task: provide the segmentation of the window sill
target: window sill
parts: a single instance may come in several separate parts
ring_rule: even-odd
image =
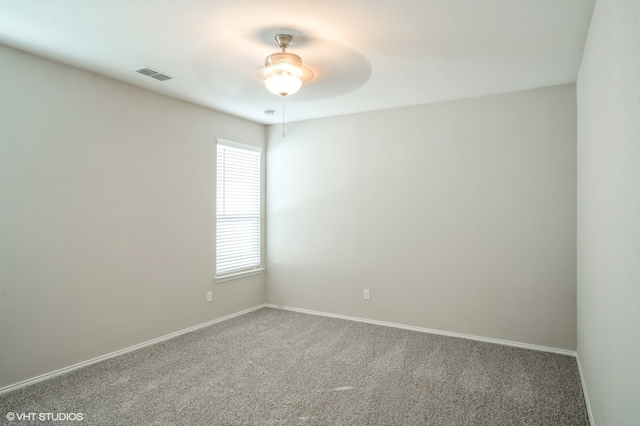
[[[243,271],[215,277],[215,282],[218,283],[234,280],[250,276],[260,274],[266,269],[263,268],[259,268],[250,270],[246,271]]]

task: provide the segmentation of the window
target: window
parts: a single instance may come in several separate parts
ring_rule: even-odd
[[[261,148],[217,139],[217,185],[216,220],[216,281],[222,281],[262,271],[261,266],[260,240],[261,204]]]

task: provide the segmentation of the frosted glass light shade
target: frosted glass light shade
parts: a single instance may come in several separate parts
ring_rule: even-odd
[[[299,56],[286,52],[279,52],[268,56],[265,60],[265,68],[264,72],[265,80],[265,84],[268,90],[273,93],[280,96],[287,96],[296,93],[301,88],[302,82],[302,62]]]
[[[268,90],[273,93],[277,95],[284,96],[290,95],[298,92],[302,85],[301,79],[292,75],[286,74],[275,74],[265,79],[265,84]]]

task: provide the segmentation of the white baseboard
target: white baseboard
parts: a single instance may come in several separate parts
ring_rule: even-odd
[[[92,364],[152,345],[199,329],[205,327],[260,309],[267,305],[263,304],[219,318],[194,326],[172,333],[129,347],[104,355],[63,368],[47,373],[10,385],[0,388],[0,395],[29,385],[49,379]]]
[[[590,424],[591,426],[595,426],[595,422],[592,411],[588,395],[586,383],[585,379],[581,365],[579,354],[576,354],[576,358],[581,382],[582,386],[583,394],[584,397]]]
[[[260,309],[266,307],[302,313],[336,318],[385,326],[427,333],[467,339],[521,348],[572,356],[576,357],[585,399],[591,426],[595,426],[588,397],[586,386],[579,359],[575,351],[504,340],[464,334],[387,322],[304,309],[269,304],[263,304],[197,325],[126,348],[85,361],[47,373],[10,385],[0,388],[0,394],[8,392],[39,382],[52,378],[83,367],[167,340],[180,335]]]
[[[311,310],[295,308],[271,304],[266,303],[266,307],[297,312],[302,313],[336,318],[379,325],[410,330],[414,331],[460,338],[521,348],[553,353],[575,357],[576,353],[575,351],[511,341],[472,335],[458,333],[394,323],[329,313]]]

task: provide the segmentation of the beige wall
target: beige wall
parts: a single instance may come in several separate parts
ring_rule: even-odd
[[[581,363],[594,420],[598,426],[617,426],[636,425],[640,423],[640,400],[638,386],[640,379],[640,232],[640,3],[636,0],[597,0],[577,84],[578,128],[578,230],[577,263],[578,297],[578,355]],[[584,332],[584,345],[580,341]]]
[[[264,279],[262,275],[214,285],[215,143],[216,137],[263,146],[264,127],[17,51],[0,45],[0,238],[0,388],[42,374],[264,303]],[[206,303],[207,290],[213,290],[213,303]]]
[[[288,124],[284,140],[279,126],[268,127],[267,184],[267,303],[558,348],[576,350],[575,224],[576,216],[576,128],[575,85],[568,85],[505,95],[374,112]],[[371,290],[371,301],[362,300],[365,287]]]

